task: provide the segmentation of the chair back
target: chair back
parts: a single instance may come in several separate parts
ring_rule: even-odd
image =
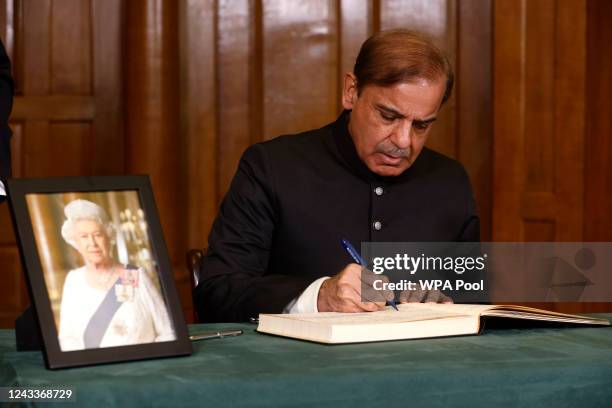
[[[190,280],[192,295],[193,300],[193,292],[197,286],[199,282],[200,274],[200,270],[202,262],[205,252],[205,250],[201,249],[192,249],[187,252],[186,257],[186,265],[188,273]],[[195,304],[193,310],[193,322],[198,324],[199,319],[197,314]]]
[[[200,271],[202,260],[204,256],[205,250],[201,249],[192,249],[187,252],[186,257],[186,264],[189,274],[190,278],[191,288],[193,289],[199,284]]]

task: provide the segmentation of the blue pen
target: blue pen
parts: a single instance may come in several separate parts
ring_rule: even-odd
[[[345,239],[342,239],[341,242],[342,245],[356,263],[360,265],[368,267],[367,266],[367,264],[352,245],[350,242]],[[398,310],[398,309],[394,300],[390,300],[386,303],[391,306],[396,310]]]

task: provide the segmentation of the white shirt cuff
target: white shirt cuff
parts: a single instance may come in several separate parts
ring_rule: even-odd
[[[316,280],[305,289],[300,296],[290,302],[285,308],[283,312],[286,313],[318,313],[317,303],[319,290],[324,281],[331,277],[323,277]]]
[[[5,196],[6,196],[6,194],[3,183],[0,180],[0,195]]]

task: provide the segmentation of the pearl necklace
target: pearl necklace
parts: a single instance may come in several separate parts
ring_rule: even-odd
[[[109,272],[105,272],[99,273],[96,274],[96,281],[100,284],[104,285],[108,284],[115,272],[115,267],[113,266]]]

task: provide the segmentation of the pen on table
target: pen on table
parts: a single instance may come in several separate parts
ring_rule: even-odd
[[[223,330],[225,331],[209,332],[203,332],[194,334],[189,336],[189,340],[192,341],[204,340],[208,339],[219,338],[234,336],[238,336],[244,333],[242,330]]]
[[[365,261],[359,254],[349,241],[345,240],[347,239],[343,239],[342,238],[341,243],[344,248],[349,254],[357,264],[367,267],[367,263]],[[398,310],[398,309],[394,300],[392,299],[393,300],[389,300],[386,302],[396,310]]]

